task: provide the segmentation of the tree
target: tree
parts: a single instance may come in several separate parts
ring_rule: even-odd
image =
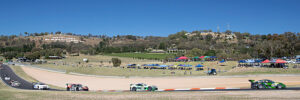
[[[215,50],[209,50],[203,55],[208,56],[216,56],[216,54]]]
[[[121,65],[121,60],[117,58],[112,58],[112,62],[114,67],[117,67]]]
[[[36,52],[32,53],[28,52],[30,53],[26,53],[25,56],[27,58],[31,60],[39,59],[41,55],[40,56],[40,52]]]
[[[57,31],[57,32],[54,33],[56,34],[61,34],[62,32],[61,31]]]
[[[166,44],[163,42],[162,41],[159,45],[159,49],[164,49],[165,51],[166,47]]]
[[[232,33],[232,31],[231,30],[227,30],[226,29],[225,34],[229,34],[228,35]]]
[[[28,36],[30,34],[28,32],[24,32],[24,34]]]
[[[207,41],[211,41],[213,37],[211,34],[209,34],[205,36],[205,38]]]
[[[3,58],[10,60],[14,58],[15,56],[16,58],[17,53],[15,52],[5,52],[3,56],[5,57]]]
[[[192,50],[187,51],[187,56],[191,57],[200,56],[204,54],[205,53],[201,50],[197,48],[193,48]]]

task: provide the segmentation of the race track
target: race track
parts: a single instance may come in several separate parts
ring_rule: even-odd
[[[4,82],[5,83],[9,86],[10,86],[10,81],[5,81],[4,78],[5,76],[9,76],[11,79],[12,80],[18,81],[22,84],[18,87],[13,87],[15,88],[22,89],[33,90],[32,88],[32,84],[29,82],[23,79],[16,75],[10,67],[6,65],[2,65],[2,69],[0,69],[0,72],[1,78]],[[175,87],[176,88],[171,88],[159,89],[159,91],[257,91],[252,89],[246,88],[227,88],[223,87],[211,88],[191,88],[179,89]],[[129,90],[127,89],[123,89],[119,90],[115,89],[112,88],[112,90],[110,89],[103,90],[99,89],[96,90],[96,89],[93,91],[106,92],[126,92]],[[285,89],[280,89],[283,90],[300,90],[300,87],[289,87]],[[57,82],[60,84],[65,84],[64,81],[54,81]],[[278,90],[276,89],[259,89],[262,90]],[[79,76],[73,75],[71,76],[78,77],[83,77],[87,78],[84,76]],[[50,77],[51,75],[50,73],[54,74],[53,73],[55,72],[46,73],[46,72],[43,73],[49,74]],[[117,79],[118,81],[118,78],[114,78],[112,79]],[[106,88],[111,88],[110,86]],[[128,88],[128,86],[124,86],[127,88]],[[123,80],[124,82],[124,79],[120,79]],[[29,67],[24,67],[27,68]],[[62,77],[65,78],[67,77]],[[51,89],[54,90],[56,89]],[[56,74],[58,74],[57,72]],[[64,75],[66,75],[65,73]],[[166,79],[165,77],[164,79]],[[116,84],[115,82],[114,84]]]
[[[20,86],[16,87],[13,88],[24,89],[32,89],[32,83],[29,82],[21,78],[15,74],[11,68],[6,65],[2,64],[1,67],[2,65],[2,69],[0,70],[1,78],[5,84],[9,85],[10,86],[11,86],[10,83],[11,80],[13,80],[17,81],[21,83]],[[5,76],[10,77],[10,80],[4,80]]]
[[[1,66],[0,73],[2,81],[9,86],[14,87],[12,88],[22,89],[31,90],[36,90],[32,88],[34,87],[33,86],[32,83],[25,80],[21,78],[13,72],[13,71],[9,66],[2,64]],[[21,86],[15,87],[11,86],[10,82],[11,80],[17,81],[22,84],[19,85]],[[10,77],[10,80],[4,80],[5,77]],[[49,89],[52,90],[57,90],[55,89]]]

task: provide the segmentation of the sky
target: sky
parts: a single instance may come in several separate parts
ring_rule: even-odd
[[[60,31],[64,33],[70,32],[85,35],[89,33],[96,35],[107,35],[111,36],[116,35],[132,35],[147,36],[151,35],[156,36],[166,36],[184,30],[189,31],[210,29],[216,32],[219,25],[221,31],[229,30],[241,32],[248,32],[252,34],[262,34],[290,32],[300,32],[300,0],[0,0],[0,34],[5,35],[18,34],[26,32],[32,33],[37,32],[53,32]]]

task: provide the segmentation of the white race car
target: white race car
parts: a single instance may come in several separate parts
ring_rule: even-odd
[[[17,81],[12,80],[11,83],[10,81],[11,86],[15,87],[19,87],[21,83]]]
[[[33,89],[46,90],[50,89],[51,88],[47,85],[43,83],[39,82],[33,82]]]
[[[130,91],[155,91],[159,89],[155,86],[151,86],[143,83],[139,83],[137,84],[130,84]]]
[[[9,81],[10,79],[10,77],[5,77],[4,80]]]

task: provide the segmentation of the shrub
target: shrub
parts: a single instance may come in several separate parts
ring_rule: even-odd
[[[114,67],[117,67],[121,65],[121,60],[117,58],[112,58],[112,62]]]

